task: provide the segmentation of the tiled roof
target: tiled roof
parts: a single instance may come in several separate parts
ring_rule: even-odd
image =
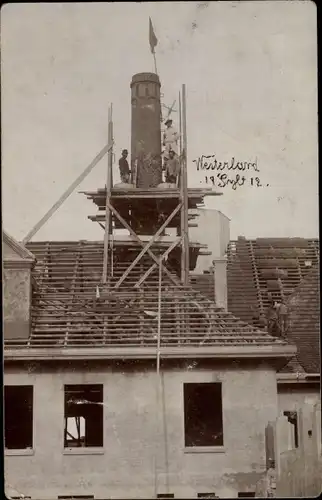
[[[301,371],[301,368],[308,372],[320,372],[319,345],[320,334],[319,325],[319,300],[318,296],[319,284],[319,244],[318,240],[300,238],[259,238],[251,241],[241,237],[236,241],[230,241],[228,248],[227,281],[228,285],[228,309],[238,317],[251,324],[260,327],[260,314],[266,314],[269,296],[278,302],[283,298],[292,304],[288,337],[291,342],[295,342],[299,351],[296,359],[291,362],[283,371]]]
[[[289,323],[289,340],[297,345],[298,349],[298,360],[307,373],[320,373],[320,306],[319,283],[319,268],[317,264],[303,280],[295,292],[289,298],[287,302],[290,310]]]
[[[91,347],[110,346],[114,347],[157,346],[158,268],[153,271],[140,288],[133,287],[153,262],[147,257],[142,259],[118,289],[113,288],[126,268],[139,252],[134,246],[130,256],[128,250],[116,249],[112,267],[110,262],[108,286],[96,288],[101,280],[103,261],[103,242],[78,241],[76,242],[38,242],[27,244],[28,249],[38,258],[34,273],[34,290],[32,304],[32,337],[24,342],[6,341],[5,347],[21,346],[38,348],[47,347]],[[192,346],[241,346],[257,345],[261,346],[286,345],[281,339],[274,338],[219,308],[210,300],[191,287],[173,285],[169,277],[163,274],[162,281],[161,322],[161,346],[187,345]],[[100,298],[95,298],[99,288]],[[179,282],[173,272],[172,277]]]

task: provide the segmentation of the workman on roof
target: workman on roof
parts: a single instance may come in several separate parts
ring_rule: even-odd
[[[268,333],[274,335],[279,333],[278,313],[277,312],[276,303],[272,302],[271,304],[270,302],[267,312],[267,325]]]
[[[119,168],[120,172],[121,182],[125,183],[129,183],[130,179],[130,173],[131,173],[127,159],[128,155],[128,151],[127,149],[123,149],[121,158],[119,160]]]
[[[172,150],[176,156],[178,153],[178,140],[179,136],[177,131],[176,130],[173,125],[173,120],[169,118],[165,121],[166,129],[163,135],[163,145],[165,148],[164,154],[164,158],[167,159],[169,158],[169,152]]]
[[[279,326],[282,334],[283,334],[287,331],[288,327],[288,309],[285,303],[285,301],[283,298],[280,303],[278,309],[278,314]]]

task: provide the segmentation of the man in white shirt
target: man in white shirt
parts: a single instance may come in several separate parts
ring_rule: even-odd
[[[163,135],[163,145],[165,148],[164,154],[164,158],[167,159],[169,158],[169,151],[173,151],[176,156],[178,153],[178,140],[179,136],[178,133],[171,123],[173,123],[172,119],[168,118],[165,122],[166,127],[167,127]]]

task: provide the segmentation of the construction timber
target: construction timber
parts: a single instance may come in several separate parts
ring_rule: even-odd
[[[135,182],[128,186],[113,184],[113,129],[112,106],[109,112],[106,184],[98,190],[82,192],[96,205],[97,214],[88,216],[90,220],[101,225],[104,236],[101,241],[27,242],[26,246],[36,257],[37,263],[33,272],[32,323],[30,338],[23,340],[7,340],[5,346],[7,358],[12,355],[13,359],[31,355],[39,359],[43,356],[77,356],[89,349],[92,355],[119,357],[154,357],[157,348],[159,364],[160,354],[167,356],[233,356],[244,349],[245,355],[285,356],[286,343],[282,339],[274,338],[242,321],[222,309],[190,284],[190,271],[194,269],[198,256],[206,252],[205,245],[189,240],[189,226],[196,225],[197,209],[204,204],[204,197],[221,195],[206,188],[187,188],[187,148],[185,86],[179,96],[180,110],[180,146],[179,156],[181,168],[180,181],[177,186],[137,187]],[[34,234],[48,217],[47,214],[30,234]],[[120,235],[118,229],[127,230],[127,235]]]

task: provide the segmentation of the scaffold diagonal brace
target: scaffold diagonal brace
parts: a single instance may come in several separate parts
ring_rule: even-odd
[[[179,211],[183,203],[179,203],[177,206],[168,217],[158,230],[144,247],[142,250],[133,261],[130,265],[125,271],[116,284],[114,288],[118,288],[124,281],[127,277],[131,271],[141,259],[145,253],[149,250],[153,243],[157,241],[164,230]]]
[[[110,209],[124,227],[128,230],[131,235],[140,245],[140,246],[144,247],[145,245],[129,225],[113,206],[109,203],[108,204],[108,205]],[[181,286],[181,285],[180,281],[176,279],[162,263],[160,259],[159,260],[149,248],[147,252],[157,265],[158,266],[161,264],[163,270],[165,274],[166,274],[173,284],[177,286]]]
[[[157,268],[157,264],[155,262],[139,280],[133,287],[138,288],[153,271]],[[182,241],[182,237],[180,237],[176,239],[164,253],[161,257],[162,260],[165,261],[164,260],[177,245]]]

